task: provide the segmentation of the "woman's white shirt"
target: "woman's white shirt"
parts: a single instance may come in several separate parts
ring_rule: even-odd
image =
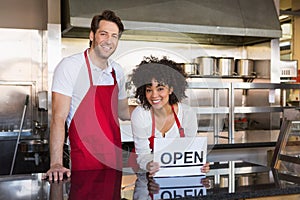
[[[136,153],[138,154],[137,161],[141,169],[146,170],[147,163],[153,160],[153,156],[152,151],[149,146],[149,139],[152,134],[152,120],[151,111],[145,109],[141,106],[137,106],[134,110],[131,117],[131,123]],[[185,104],[178,103],[178,111],[177,116],[183,129],[184,129],[185,137],[195,137],[197,134],[198,125],[197,124],[197,116],[191,107]],[[173,125],[165,134],[165,138],[171,138],[180,137],[179,130],[175,121]],[[155,138],[161,138],[163,137],[161,132],[155,128]]]

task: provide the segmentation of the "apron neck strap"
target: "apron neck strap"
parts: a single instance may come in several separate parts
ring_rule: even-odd
[[[91,87],[93,85],[92,78],[92,76],[90,64],[87,53],[88,51],[88,49],[86,49],[84,53],[85,60],[88,70],[89,78]]]
[[[179,129],[180,137],[185,137],[184,130],[181,126],[180,122],[175,112],[174,107],[175,106],[171,105],[172,110],[174,115],[175,121],[178,128]],[[155,136],[155,122],[154,113],[153,109],[151,109],[152,121],[152,132],[151,136]]]
[[[84,52],[85,61],[88,69],[88,71],[90,83],[91,87],[93,85],[92,76],[90,64],[87,53],[88,51],[88,50],[87,48]],[[111,73],[114,80],[114,85],[118,84],[117,83],[116,74],[114,68],[112,68],[112,72]]]
[[[172,104],[171,106],[174,116],[178,129],[179,129],[180,137],[184,137],[185,136],[184,131],[184,130],[181,126],[180,122],[175,112],[174,107]]]

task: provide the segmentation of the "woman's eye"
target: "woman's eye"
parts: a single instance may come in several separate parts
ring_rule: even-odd
[[[162,91],[166,88],[163,87],[160,87],[159,86],[158,91]]]
[[[150,89],[146,89],[146,93],[148,93],[152,91]]]

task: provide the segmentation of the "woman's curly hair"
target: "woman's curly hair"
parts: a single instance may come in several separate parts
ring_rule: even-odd
[[[138,98],[141,104],[145,109],[151,109],[151,104],[147,101],[146,96],[146,87],[152,85],[152,79],[156,80],[159,84],[166,85],[173,88],[173,93],[169,95],[169,101],[170,105],[176,104],[186,97],[185,91],[187,87],[186,75],[182,67],[177,63],[164,57],[161,60],[156,57],[151,56],[149,57],[144,57],[143,61],[134,69],[131,75],[131,80],[136,88],[135,98]]]

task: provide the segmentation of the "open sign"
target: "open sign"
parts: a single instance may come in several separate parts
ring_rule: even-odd
[[[205,186],[202,183],[202,179],[206,178],[205,176],[202,175],[198,176],[193,176],[171,177],[154,177],[156,184],[158,184],[160,189],[158,193],[154,194],[154,199],[175,199],[179,198],[196,197],[201,197],[206,195],[207,193]]]
[[[156,173],[155,177],[180,176],[200,175],[205,173],[201,173],[201,168],[206,161],[207,147],[207,137],[185,137],[183,138],[154,138],[154,161],[160,163],[160,170]]]

